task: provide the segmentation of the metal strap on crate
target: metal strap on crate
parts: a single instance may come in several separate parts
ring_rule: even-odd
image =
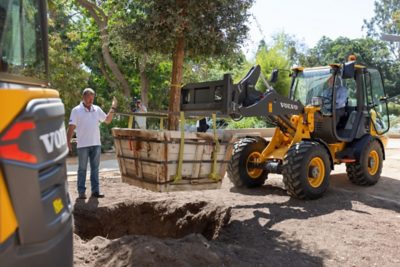
[[[128,126],[129,129],[132,129],[134,119],[134,115],[130,115],[129,117]]]
[[[212,158],[211,173],[209,174],[209,178],[217,181],[220,179],[220,175],[217,172],[217,160],[218,154],[220,150],[220,144],[218,138],[216,126],[216,114],[214,113],[212,114],[213,126],[213,130],[214,140],[215,144],[214,149],[212,153]]]
[[[181,137],[179,151],[178,157],[178,161],[177,172],[174,178],[174,183],[180,181],[182,178],[182,174],[183,156],[185,140],[185,131],[184,127],[185,125],[185,121],[184,112],[180,112],[180,127]]]
[[[163,131],[164,129],[164,118],[160,118],[160,123],[159,127],[160,131]]]

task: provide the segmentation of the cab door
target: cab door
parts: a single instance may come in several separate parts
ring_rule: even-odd
[[[368,70],[366,82],[366,100],[369,113],[374,128],[376,132],[380,135],[386,133],[389,129],[389,117],[387,101],[386,93],[385,92],[381,75],[378,70],[369,68]]]

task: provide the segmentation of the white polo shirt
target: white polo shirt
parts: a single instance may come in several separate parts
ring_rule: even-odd
[[[107,116],[104,112],[100,107],[96,105],[91,105],[90,110],[85,107],[81,101],[80,105],[79,105],[72,109],[69,122],[70,125],[75,125],[77,129],[75,129],[77,140],[77,148],[92,146],[97,146],[101,145],[100,136],[100,131],[99,126],[102,121],[103,123]]]

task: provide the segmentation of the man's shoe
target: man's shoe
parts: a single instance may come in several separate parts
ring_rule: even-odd
[[[78,199],[86,199],[87,198],[85,193],[79,193]]]
[[[93,192],[91,196],[97,198],[103,198],[106,196],[103,194],[101,194],[97,192],[94,193]]]

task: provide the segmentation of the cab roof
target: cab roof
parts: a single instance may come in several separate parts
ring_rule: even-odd
[[[301,72],[305,71],[309,71],[320,70],[329,68],[333,69],[334,68],[341,68],[343,65],[344,64],[335,63],[325,66],[310,67],[296,66],[291,69],[293,71]],[[361,69],[366,68],[364,65],[356,64],[355,63],[355,68],[357,69]]]

